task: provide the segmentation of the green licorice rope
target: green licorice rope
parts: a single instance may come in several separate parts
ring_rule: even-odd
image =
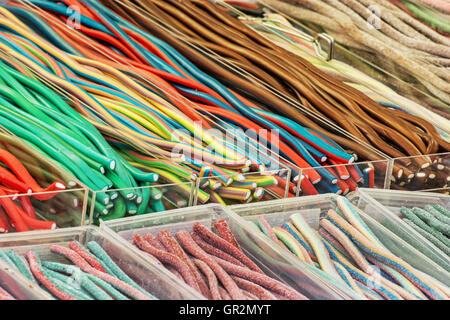
[[[447,246],[441,241],[433,235],[432,234],[427,232],[410,220],[408,219],[404,219],[404,221],[420,234],[426,239],[430,241],[432,243],[438,248],[442,251],[448,256],[450,257],[450,248]]]
[[[0,248],[0,259],[4,260],[7,264],[13,267],[16,267],[15,263],[11,260],[9,256],[2,250]]]
[[[76,177],[92,190],[97,191],[112,189],[129,189],[120,193],[126,201],[115,206],[114,210],[107,206],[111,200],[106,193],[98,192],[94,206],[96,217],[100,215],[111,215],[111,218],[124,216],[126,212],[132,214],[147,212],[153,210],[149,207],[148,192],[138,187],[148,185],[144,182],[157,182],[158,174],[150,172],[146,172],[132,166],[115,151],[104,139],[98,130],[56,94],[41,82],[23,75],[0,61],[0,93],[4,98],[0,97],[0,124],[29,143],[42,153],[52,158],[65,170]],[[165,210],[162,203],[157,203],[153,206],[160,211]]]
[[[148,182],[145,182],[141,185],[145,188],[141,189],[142,193],[142,202],[138,209],[137,213],[135,214],[140,215],[148,213],[147,210],[150,200],[151,193],[151,189],[149,187],[152,185]]]
[[[450,240],[444,235],[440,232],[434,229],[427,224],[423,221],[410,210],[406,208],[402,207],[404,208],[401,208],[401,213],[407,218],[419,227],[425,231],[429,233],[441,241],[450,248]]]
[[[450,225],[450,218],[444,215],[433,207],[434,206],[428,205],[424,207],[424,209],[431,214],[438,220],[445,224]]]
[[[438,210],[441,214],[445,215],[445,216],[450,218],[450,211],[446,210],[445,208],[440,205],[437,204],[433,206],[436,210]]]
[[[84,290],[81,286],[78,288],[70,284],[73,280],[73,278],[64,275],[60,273],[56,272],[45,266],[45,261],[42,267],[42,271],[47,278],[53,283],[57,286],[57,288],[61,290],[72,296],[78,300],[95,300],[86,292]]]
[[[8,250],[7,252],[6,250],[6,254],[14,264],[19,271],[26,277],[30,280],[34,282],[35,280],[32,274],[29,269],[28,269],[20,258],[20,257],[15,254],[12,250]]]
[[[143,289],[137,284],[123,271],[119,268],[103,249],[99,244],[94,241],[87,242],[88,249],[100,260],[104,262],[108,266],[112,272],[112,275],[116,276],[117,278],[130,285],[144,294],[152,298],[156,298]]]
[[[428,24],[434,27],[446,32],[450,32],[450,25],[448,21],[436,14],[428,8],[424,6],[419,6],[406,1],[401,1],[411,12],[415,16],[424,21]]]
[[[131,300],[128,298],[119,291],[112,286],[107,282],[93,275],[87,273],[87,277],[93,282],[99,286],[109,294],[118,300]]]
[[[94,283],[87,277],[86,273],[82,271],[79,267],[75,266],[52,262],[45,261],[42,265],[54,271],[63,272],[72,275],[75,279],[87,292],[94,297],[99,300],[112,300],[111,296],[102,290]]]
[[[82,295],[84,295],[88,297],[90,296],[88,292],[84,290],[74,277],[68,276],[65,274],[57,272],[43,265],[42,269],[46,271],[50,276],[63,282],[74,289],[75,290],[80,291]]]
[[[414,214],[415,214],[421,219],[427,223],[430,226],[436,230],[446,235],[447,237],[450,236],[450,225],[443,223],[434,217],[433,215],[426,211],[422,209],[418,208],[413,208],[412,210]]]

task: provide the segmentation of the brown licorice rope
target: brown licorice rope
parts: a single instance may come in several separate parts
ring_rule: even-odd
[[[269,90],[261,88],[250,81],[237,76],[199,52],[171,32],[161,27],[159,23],[176,31],[195,46],[204,47],[216,53],[224,61],[239,67],[247,73],[265,82],[271,88],[337,124],[362,141],[368,143],[392,157],[415,156],[450,150],[449,144],[445,142],[431,124],[419,118],[400,111],[393,112],[369,99],[360,92],[328,76],[303,59],[275,45],[217,7],[207,1],[178,1],[174,0],[162,1],[104,1],[103,3],[133,23],[137,23],[151,33],[167,42],[203,69],[237,88],[242,88],[241,92],[248,97],[264,104],[271,110],[280,112],[298,122],[326,134],[345,147],[354,151],[361,157],[372,161],[380,157],[367,149],[321,128],[293,106],[280,99]],[[416,168],[409,169],[405,167],[411,164],[410,160],[399,161],[394,171],[398,177],[406,173],[409,178],[419,168],[426,169],[430,164],[430,159],[426,157],[419,157],[411,161]]]
[[[430,93],[443,102],[440,106],[447,110],[450,103],[450,85],[448,79],[448,71],[446,67],[449,61],[449,39],[410,16],[398,7],[386,0],[260,0],[261,3],[295,18],[317,24],[323,27],[327,32],[345,45],[358,49],[364,48],[363,52],[367,51],[380,57],[377,61],[383,66],[387,66],[384,61],[391,61],[402,67],[427,89]],[[380,28],[373,28],[367,23],[374,7],[381,13],[380,18],[376,20]],[[417,36],[418,32],[422,36]]]

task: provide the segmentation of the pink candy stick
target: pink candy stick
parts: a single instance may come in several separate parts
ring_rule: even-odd
[[[147,234],[143,236],[144,240],[146,241],[151,245],[159,250],[160,250],[164,251],[169,252],[167,248],[161,243],[159,239],[150,234]]]
[[[237,248],[229,242],[221,238],[208,229],[203,225],[197,222],[193,226],[194,231],[204,240],[208,243],[220,249],[233,256],[239,260],[251,269],[262,274],[263,274],[262,270],[245,255],[241,250]]]
[[[182,275],[186,283],[193,288],[198,291],[200,290],[196,281],[188,266],[179,258],[173,254],[165,251],[159,250],[152,246],[147,242],[139,235],[135,234],[133,238],[134,243],[142,250],[154,256],[158,259],[164,263],[170,264],[171,266],[175,267],[178,272]]]
[[[274,279],[267,276],[268,275],[258,273],[254,271],[243,268],[235,265],[231,263],[216,257],[214,258],[217,262],[226,272],[253,282],[262,286],[274,292],[286,297],[291,300],[309,300],[306,297],[284,284]]]
[[[239,287],[243,290],[245,290],[257,296],[259,299],[264,300],[277,300],[277,298],[267,290],[260,286],[254,283],[236,276],[232,276],[233,279]]]
[[[230,295],[233,300],[243,300],[245,297],[234,281],[231,278],[219,264],[209,255],[200,248],[195,242],[192,238],[189,233],[185,232],[177,232],[176,237],[180,243],[181,243],[185,250],[195,257],[205,262],[213,271],[219,279]]]
[[[161,242],[167,249],[167,250],[181,259],[185,263],[186,263],[194,276],[199,288],[199,292],[209,299],[211,298],[210,293],[208,286],[200,274],[198,269],[172,235],[167,231],[162,231],[158,233],[158,238]]]
[[[51,251],[63,255],[84,271],[100,278],[121,289],[129,295],[139,300],[150,300],[152,299],[135,288],[119,279],[98,270],[89,265],[87,261],[82,258],[79,254],[72,250],[68,248],[57,245],[52,245],[50,248]]]
[[[0,288],[0,300],[16,300],[11,294],[1,287]]]
[[[224,219],[221,219],[214,222],[214,226],[221,238],[222,238],[237,248],[242,252],[242,251],[239,245],[233,235],[227,223]]]
[[[75,242],[71,241],[69,244],[69,247],[76,252],[90,264],[91,266],[100,271],[106,273],[106,272],[102,266],[97,260],[96,258],[86,251]]]
[[[76,300],[75,298],[58,289],[43,273],[40,269],[39,264],[38,264],[36,255],[32,251],[28,251],[26,254],[29,263],[30,269],[33,274],[39,282],[43,285],[53,294],[58,298],[64,300]]]
[[[222,300],[232,300],[231,297],[225,289],[221,286],[219,286],[218,289],[222,298]]]
[[[222,259],[237,265],[247,268],[247,266],[242,263],[237,259],[223,251],[205,242],[198,234],[194,233],[191,235],[193,239],[203,250],[209,254],[216,256]]]
[[[241,289],[246,296],[247,298],[247,300],[260,300],[257,296],[253,294],[248,291],[244,290]]]
[[[222,295],[219,290],[219,286],[218,281],[216,276],[212,270],[206,263],[199,259],[193,259],[194,262],[207,278],[208,279],[209,287],[210,292],[213,300],[222,300]]]

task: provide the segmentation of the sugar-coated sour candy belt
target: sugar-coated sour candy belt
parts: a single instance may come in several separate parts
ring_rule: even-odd
[[[161,231],[156,234],[134,235],[133,242],[136,246],[164,265],[167,269],[208,299],[223,300],[230,298],[234,300],[241,299],[273,300],[282,299],[303,300],[307,298],[302,295],[282,282],[268,276],[250,259],[246,256],[237,243],[225,220],[218,220],[214,224],[217,234],[198,222],[194,223],[193,232],[183,231],[173,235],[167,230]]]
[[[88,242],[86,248],[76,241],[71,241],[67,247],[59,245],[52,245],[49,250],[66,258],[69,263],[64,263],[52,261],[41,261],[37,252],[32,250],[27,252],[24,257],[20,257],[13,250],[0,251],[0,258],[23,274],[32,281],[37,283],[56,298],[64,300],[150,300],[158,299],[143,289],[126,274],[120,268],[109,256],[99,244],[94,241]]]
[[[263,233],[282,243],[282,246],[290,251],[300,259],[315,268],[322,270],[332,277],[332,281],[343,282],[351,290],[368,299],[408,299],[449,299],[449,288],[445,285],[416,269],[389,251],[364,222],[358,212],[346,198],[339,196],[335,210],[330,209],[325,217],[320,220],[320,226],[318,230],[314,230],[298,212],[290,216],[290,222],[284,223],[280,226],[271,226],[263,216],[259,216],[257,225]],[[423,210],[419,214],[425,217],[427,212]],[[409,211],[401,210],[409,215],[413,213]],[[440,205],[437,210],[445,211]]]

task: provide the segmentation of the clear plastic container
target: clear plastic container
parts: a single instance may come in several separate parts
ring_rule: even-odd
[[[0,287],[4,289],[16,299],[19,300],[53,300],[53,297],[48,293],[30,281],[17,270],[8,265],[7,263],[0,259]]]
[[[54,244],[65,246],[71,241],[78,240],[83,246],[90,241],[96,241],[106,252],[115,263],[133,280],[145,290],[160,299],[167,300],[190,299],[196,299],[189,288],[181,286],[170,277],[166,275],[166,271],[158,265],[149,261],[136,254],[121,242],[102,232],[98,227],[92,226],[86,226],[84,227],[68,228],[49,232],[43,231],[35,231],[23,233],[10,234],[0,237],[0,247],[4,250],[12,250],[19,255],[24,255],[27,251],[32,250],[36,251],[42,260],[46,260],[57,261],[67,263],[67,260],[61,256],[50,251],[50,246]]]
[[[335,176],[346,182],[349,177],[357,184],[356,188],[363,187],[378,188],[382,189],[386,188],[390,174],[390,160],[375,160],[377,161],[357,162],[350,164],[345,164],[317,167],[301,170],[301,175],[308,175],[308,171],[312,169],[318,170],[319,168],[334,172]],[[337,184],[332,184],[323,179],[323,181],[327,183],[327,185],[314,185],[318,192],[322,194],[327,193],[335,193],[341,195],[346,195],[347,193],[352,191],[352,186],[346,183],[342,188]],[[301,187],[300,181],[298,181],[298,195],[309,195]],[[360,171],[353,170],[355,167]],[[371,179],[373,174],[373,180]]]
[[[154,235],[163,230],[168,230],[172,233],[180,231],[192,231],[193,224],[198,221],[207,227],[212,228],[213,222],[219,219],[225,219],[238,243],[246,255],[260,267],[266,274],[287,284],[312,299],[336,299],[349,298],[345,294],[330,286],[307,268],[293,263],[294,259],[275,246],[262,235],[257,233],[242,219],[226,208],[216,204],[212,204],[190,208],[173,210],[152,215],[133,217],[110,221],[102,222],[100,227],[106,232],[114,233],[125,241],[130,243],[134,234],[145,234],[150,233]],[[129,244],[130,250],[144,259],[149,259],[145,253]]]
[[[88,190],[81,182],[69,173],[64,170],[59,164],[41,153],[24,141],[16,137],[0,132],[0,148],[6,150],[19,160],[31,175],[39,186],[45,188],[55,182],[61,182],[65,187],[65,189],[51,192],[42,192],[15,194],[0,196],[0,198],[8,198],[18,205],[21,205],[22,201],[30,201],[38,219],[54,221],[59,228],[81,226],[85,224],[85,217],[87,206],[87,200]],[[9,232],[13,232],[15,228],[11,228]]]
[[[253,204],[229,207],[232,210],[245,219],[251,221],[255,219],[260,215],[264,215],[270,224],[274,226],[287,221],[290,215],[294,213],[293,211],[298,212],[304,215],[306,220],[312,228],[318,229],[320,217],[326,216],[328,210],[332,208],[336,208],[336,194],[324,194],[324,195],[304,197],[272,201],[259,204]],[[389,230],[382,222],[387,219],[378,219],[363,212],[359,213],[363,220],[387,249],[417,269],[422,271],[434,277],[447,285],[450,283],[450,274],[440,266],[404,240]],[[269,238],[261,233],[267,242],[271,242],[278,247],[279,245],[270,240]],[[286,248],[281,250],[286,252]]]
[[[450,190],[449,186],[450,182],[450,152],[445,153],[431,154],[432,155],[397,158],[393,159],[393,166],[401,166],[403,169],[397,171],[392,173],[390,181],[389,189],[415,191],[446,191]],[[426,167],[423,169],[420,167],[422,166]]]
[[[229,205],[270,200],[284,198],[287,196],[288,190],[288,183],[284,187],[278,186],[277,178],[280,178],[288,180],[290,179],[290,170],[282,167],[281,169],[269,171],[260,172],[244,173],[239,175],[241,181],[237,181],[231,178],[231,176],[210,176],[196,179],[196,188],[194,205],[210,203],[214,203],[214,197],[211,196],[211,191],[213,191],[219,195],[224,203],[224,205]],[[242,193],[240,197],[231,197],[221,193],[226,187],[235,187],[241,189]],[[272,179],[268,186],[258,185],[256,182],[259,179],[266,179]],[[240,187],[239,183],[250,183],[255,182],[255,184],[249,189],[246,187]]]
[[[132,215],[137,214],[144,214],[192,206],[194,202],[195,190],[195,182],[183,182],[173,184],[167,183],[156,184],[148,187],[138,187],[119,189],[112,189],[104,191],[91,191],[89,215],[89,224],[98,224],[99,219],[107,220],[121,218],[128,214]],[[117,198],[127,199],[128,195],[134,195],[135,199],[128,202],[131,206],[127,205],[122,209],[120,213],[113,213],[117,204],[115,204]],[[149,193],[149,204],[143,212],[139,212],[139,205],[136,199],[139,197],[143,198],[144,193]]]
[[[411,208],[415,207],[424,208],[426,205],[439,204],[450,210],[450,196],[425,192],[409,192],[389,190],[382,190],[360,189],[348,198],[359,208],[425,255],[450,273],[450,258],[438,248],[406,223],[402,221],[400,211],[401,207]]]

